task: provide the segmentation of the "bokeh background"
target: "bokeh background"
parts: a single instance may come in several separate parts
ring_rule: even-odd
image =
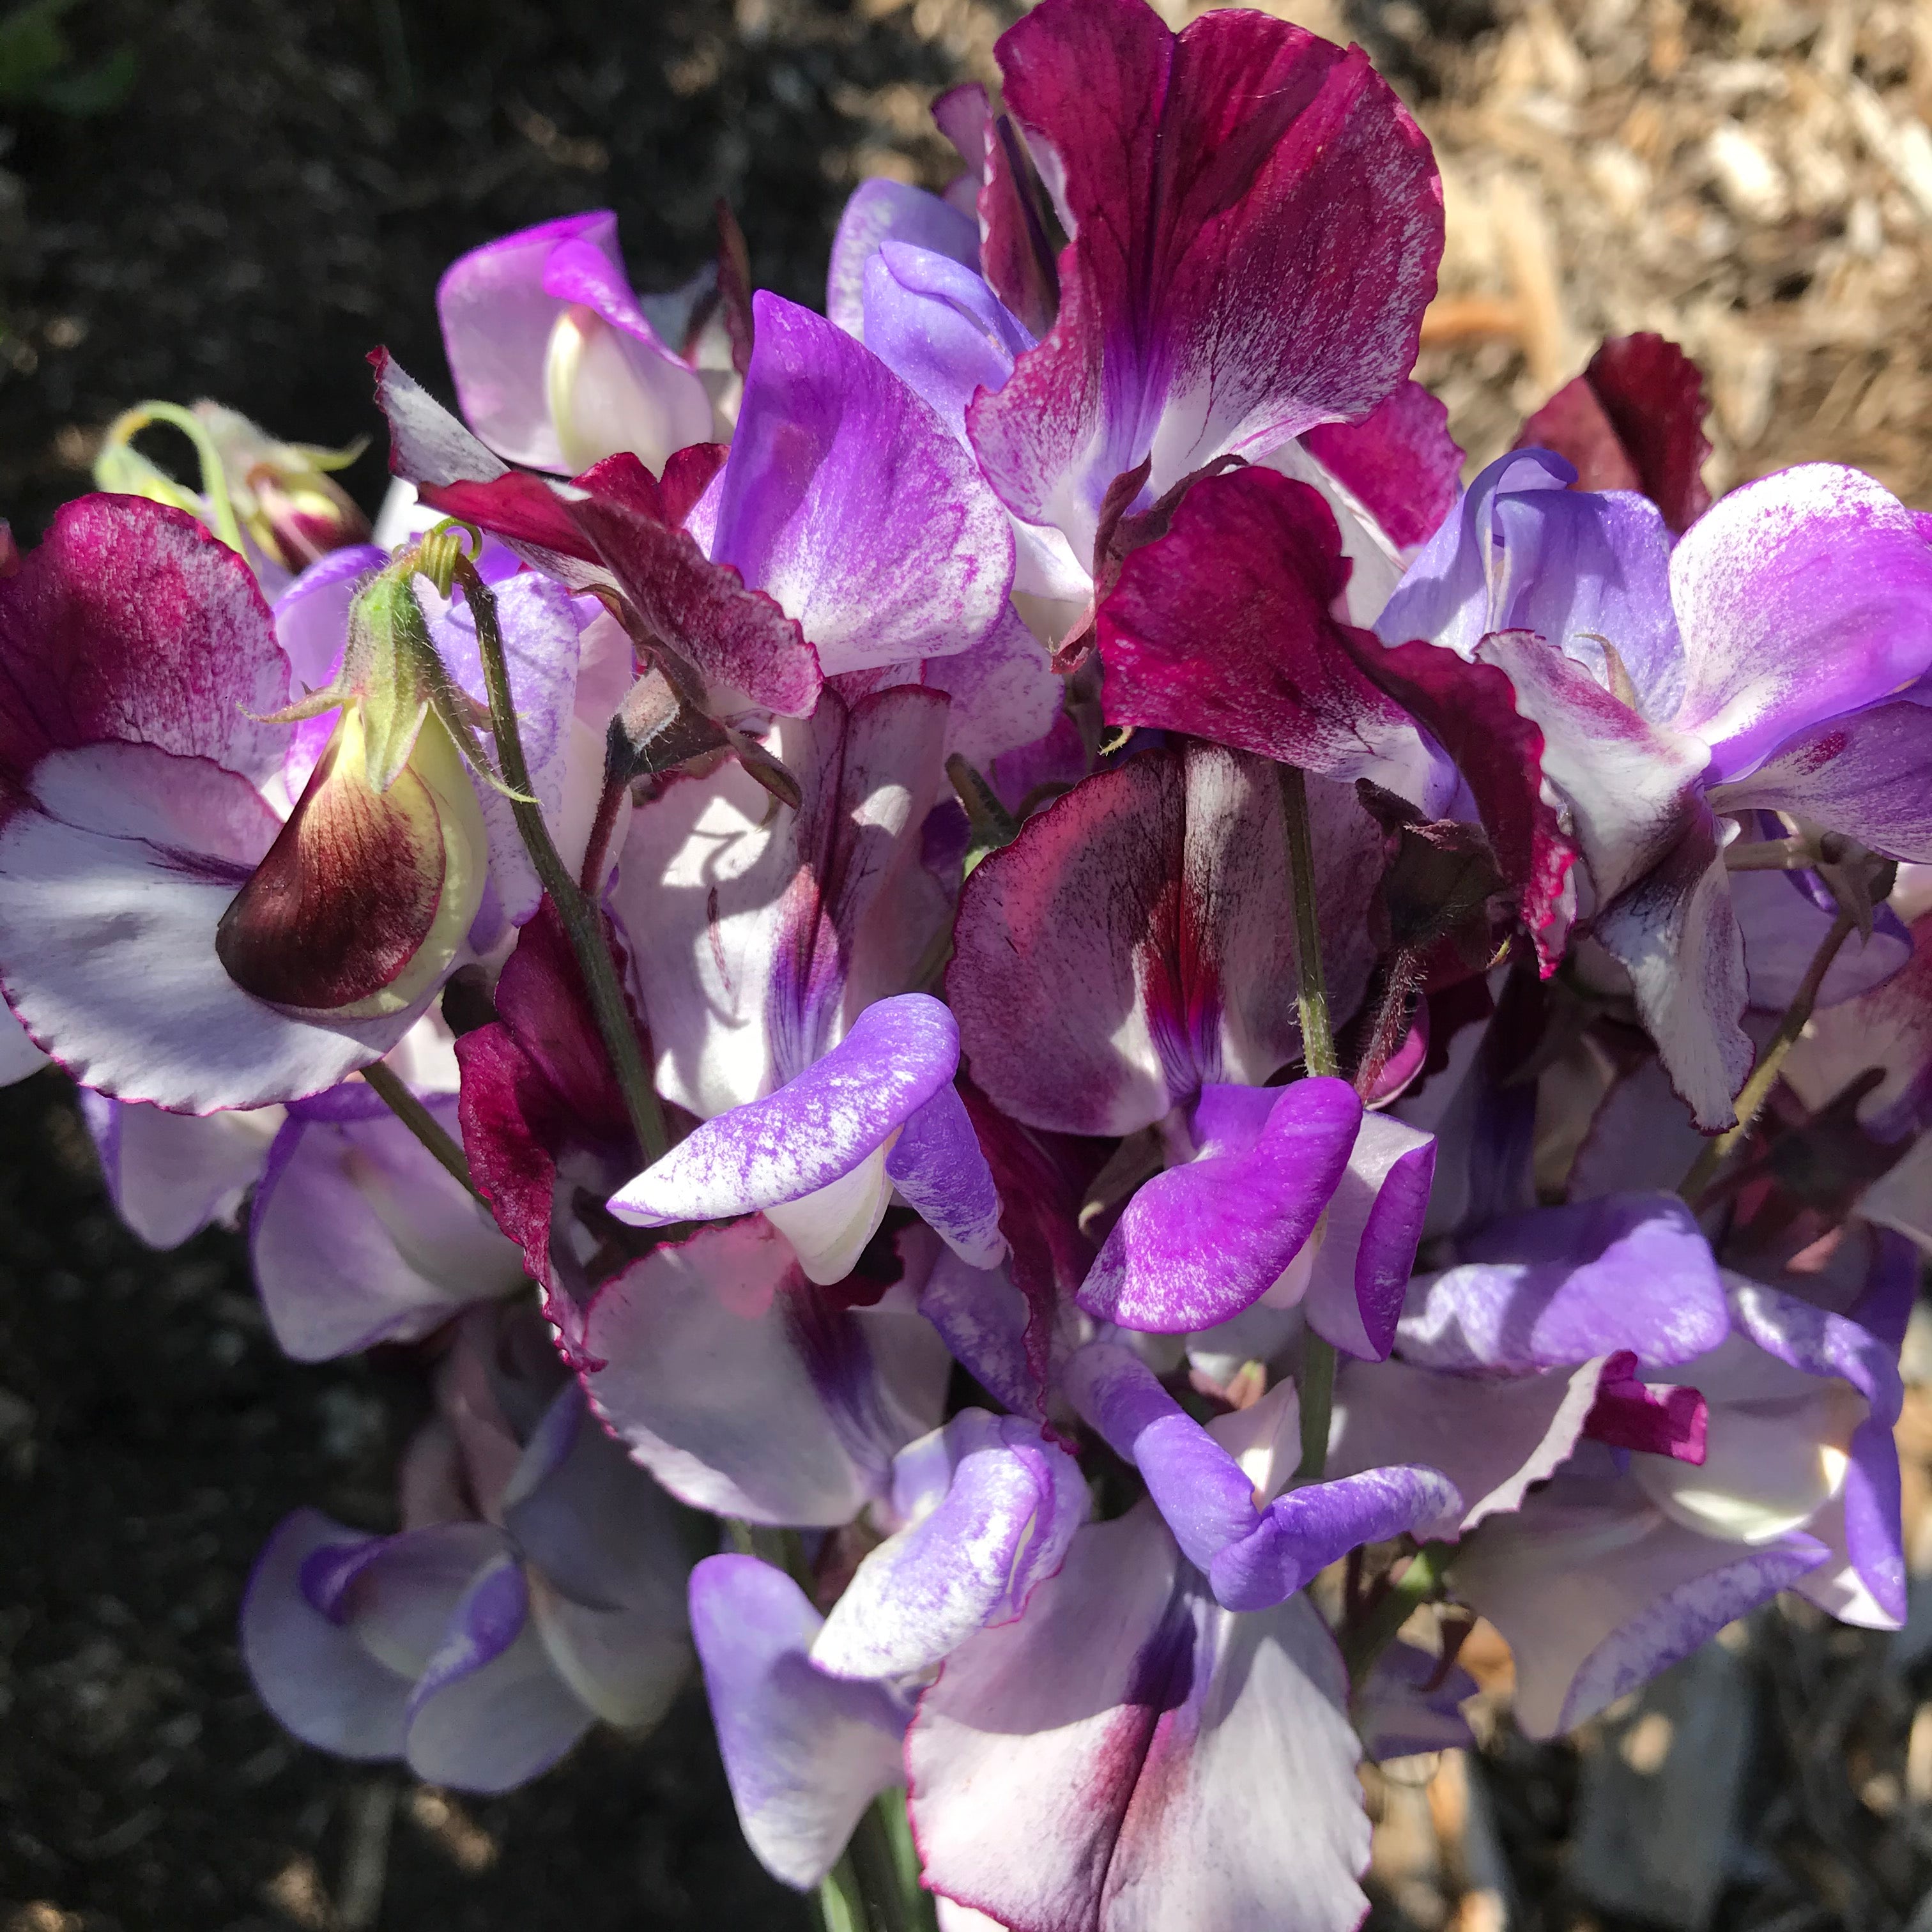
[[[1016,0],[41,0],[0,3],[0,507],[24,542],[86,481],[102,427],[130,402],[212,396],[302,441],[376,440],[346,480],[373,507],[384,471],[364,355],[378,342],[447,396],[432,291],[451,257],[496,233],[569,211],[613,206],[640,289],[680,282],[710,253],[716,199],[738,211],[758,284],[815,302],[836,211],[857,180],[880,172],[938,186],[949,161],[924,112],[939,86],[992,73],[992,47]],[[422,1400],[406,1353],[310,1369],[282,1362],[266,1337],[235,1240],[217,1232],[164,1256],[141,1249],[112,1218],[69,1096],[46,1074],[0,1095],[0,1932],[562,1932],[807,1926],[810,1911],[759,1873],[740,1843],[699,1699],[644,1744],[598,1735],[556,1772],[506,1800],[467,1801],[292,1745],[254,1703],[232,1642],[238,1589],[269,1527],[299,1502],[383,1527],[392,1459]],[[1932,0],[1294,0],[1270,9],[1369,47],[1435,142],[1444,177],[1449,246],[1419,373],[1445,398],[1473,466],[1496,453],[1605,332],[1655,328],[1686,344],[1709,374],[1715,488],[1808,457],[1858,463],[1916,505],[1932,504]],[[1377,1931],[1932,1932],[1932,1586],[1899,1637],[1838,1630],[1799,1606],[1764,1612],[1569,1743],[1532,1747],[1510,1727],[1508,1656],[1480,1634],[1464,1654],[1482,1682],[1482,1753],[1372,1772]],[[1907,1348],[1906,1526],[1915,1570],[1932,1571],[1932,1331],[1917,1323]]]

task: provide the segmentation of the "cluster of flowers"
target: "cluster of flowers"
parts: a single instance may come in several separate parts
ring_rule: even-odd
[[[1708,499],[1697,372],[1654,336],[1616,340],[1466,489],[1441,406],[1408,378],[1442,242],[1440,188],[1425,141],[1364,56],[1258,14],[1210,12],[1176,37],[1138,0],[1043,0],[1000,44],[1004,103],[962,87],[934,107],[965,168],[945,196],[868,182],[838,227],[824,316],[747,287],[740,248],[676,296],[635,296],[604,214],[554,222],[457,262],[440,298],[465,426],[377,353],[398,489],[373,545],[312,452],[272,446],[220,412],[172,412],[205,454],[192,492],[112,439],[101,481],[0,578],[0,956],[16,1075],[51,1055],[76,1078],[120,1210],[158,1246],[240,1209],[274,1333],[304,1360],[400,1340],[435,1363],[436,1410],[404,1459],[395,1534],[298,1512],[275,1533],[247,1591],[242,1642],[263,1698],[298,1737],[481,1791],[536,1774],[595,1722],[652,1722],[698,1658],[746,1836],[781,1879],[814,1886],[895,1793],[946,1926],[1148,1932],[1355,1925],[1368,1840],[1356,1762],[1463,1740],[1456,1641],[1480,1614],[1508,1640],[1526,1731],[1570,1727],[1786,1588],[1867,1626],[1900,1622],[1897,1354],[1932,1220],[1932,526],[1855,472],[1808,465]]]

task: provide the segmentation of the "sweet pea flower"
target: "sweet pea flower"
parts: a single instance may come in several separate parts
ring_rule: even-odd
[[[402,1473],[403,1528],[389,1537],[358,1534],[314,1510],[298,1510],[277,1528],[250,1576],[242,1611],[242,1657],[265,1703],[302,1741],[355,1760],[402,1759],[419,1778],[464,1790],[506,1791],[547,1769],[598,1719],[633,1730],[654,1724],[668,1706],[688,1667],[681,1589],[686,1568],[673,1513],[661,1492],[597,1426],[575,1382],[564,1381],[539,1338],[513,1328],[500,1336],[494,1313],[469,1321],[440,1378],[440,1412],[413,1444]]]

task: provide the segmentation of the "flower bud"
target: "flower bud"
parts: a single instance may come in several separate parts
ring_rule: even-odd
[[[218,924],[216,950],[230,976],[245,991],[278,1005],[340,1020],[380,1018],[410,1007],[449,971],[476,915],[487,872],[488,842],[474,787],[451,728],[458,712],[404,569],[379,576],[356,599],[343,672],[336,685],[288,708],[286,719],[342,707],[333,733],[282,832]]]

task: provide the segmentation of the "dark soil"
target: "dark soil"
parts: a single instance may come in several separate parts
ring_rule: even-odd
[[[218,1232],[158,1256],[124,1232],[104,1201],[85,1135],[56,1076],[0,1094],[0,1926],[8,1932],[210,1932],[384,1925],[444,1932],[803,1926],[808,1911],[757,1868],[738,1836],[700,1696],[692,1693],[646,1744],[596,1736],[557,1771],[506,1800],[458,1803],[416,1790],[392,1771],[345,1765],[287,1741],[254,1698],[233,1646],[236,1602],[250,1561],[276,1520],[304,1502],[375,1527],[388,1517],[391,1460],[417,1397],[413,1368],[400,1361],[301,1367],[282,1360],[262,1326],[238,1242]],[[28,542],[61,501],[83,490],[100,428],[135,400],[216,397],[293,440],[373,444],[347,480],[373,508],[386,473],[364,354],[378,342],[447,395],[432,298],[437,275],[462,250],[521,225],[588,207],[614,206],[638,286],[673,286],[712,251],[716,198],[737,209],[759,284],[818,302],[830,231],[868,131],[863,103],[885,82],[949,79],[952,63],[909,28],[835,7],[567,0],[361,0],[275,7],[262,0],[83,0],[67,26],[82,64],[131,44],[139,74],[124,106],[95,120],[0,109],[0,512]]]

